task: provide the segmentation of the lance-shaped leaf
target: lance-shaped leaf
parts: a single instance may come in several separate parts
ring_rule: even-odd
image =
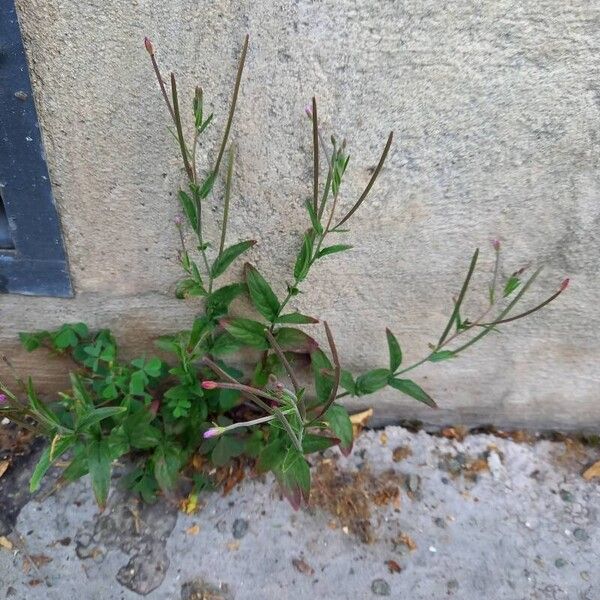
[[[63,437],[56,435],[49,446],[45,448],[35,468],[30,480],[30,492],[32,493],[39,489],[40,483],[43,477],[53,463],[57,460],[76,443],[77,439],[74,435],[68,435]]]
[[[321,258],[328,255],[345,251],[350,249],[354,246],[343,244],[337,244],[339,245],[334,245],[326,247],[321,249],[317,255],[317,258]]]
[[[92,440],[87,447],[87,465],[90,475],[93,489],[96,500],[101,509],[105,507],[110,486],[111,468],[112,461],[111,457],[109,444],[107,440]]]
[[[223,274],[234,260],[244,252],[256,244],[256,240],[246,240],[230,246],[219,255],[213,264],[211,271],[212,278],[216,278]]]
[[[286,314],[284,315],[280,315],[275,319],[275,323],[288,324],[315,324],[319,322],[319,320],[315,318],[302,314],[298,312]]]
[[[390,365],[390,371],[393,373],[398,369],[402,362],[402,353],[400,345],[397,339],[391,331],[390,329],[386,328],[386,335],[388,346],[389,357]]]
[[[310,469],[308,464],[302,453],[294,448],[289,448],[282,462],[273,469],[276,478],[281,488],[282,492],[295,510],[299,510],[303,503],[308,503],[310,492]]]
[[[260,314],[265,317],[268,321],[273,322],[277,317],[280,310],[280,303],[277,298],[271,287],[258,271],[257,269],[248,263],[246,263],[244,269],[244,273],[250,296],[253,304]]]
[[[305,279],[311,264],[314,240],[314,234],[309,232],[304,234],[303,238],[303,242],[294,267],[294,276],[297,281],[301,281]]]
[[[197,230],[198,224],[197,213],[195,204],[188,194],[182,190],[179,190],[178,196],[180,203],[189,223],[195,232]]]
[[[411,380],[405,379],[393,378],[388,381],[390,386],[411,397],[433,408],[437,408],[437,405],[433,399],[419,386]]]
[[[388,369],[374,369],[360,376],[356,380],[356,393],[359,395],[367,395],[375,392],[385,387],[388,383],[388,379],[391,374]]]
[[[265,350],[269,347],[265,335],[265,326],[261,323],[253,320],[242,318],[227,318],[220,321],[221,326],[234,338],[244,344]]]
[[[102,420],[113,417],[126,412],[127,408],[123,406],[118,406],[112,407],[109,406],[105,407],[100,407],[89,412],[81,418],[77,424],[77,429],[80,431],[84,431],[101,422]]]
[[[298,353],[311,353],[320,346],[316,340],[299,329],[284,327],[276,331],[275,338],[284,351]]]
[[[340,405],[335,403],[331,405],[323,416],[329,428],[340,440],[340,450],[346,455],[350,454],[353,443],[353,432],[352,423],[346,409]]]

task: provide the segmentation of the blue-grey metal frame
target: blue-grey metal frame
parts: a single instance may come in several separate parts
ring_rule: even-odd
[[[0,0],[0,195],[5,209],[13,248],[0,248],[0,292],[44,296],[69,297],[73,295],[58,217],[52,192],[20,28],[13,0]]]

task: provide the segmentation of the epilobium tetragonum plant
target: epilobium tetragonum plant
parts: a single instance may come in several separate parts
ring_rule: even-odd
[[[273,472],[286,496],[296,508],[309,497],[311,472],[305,456],[335,445],[349,453],[354,438],[347,410],[337,401],[344,396],[365,396],[388,386],[434,409],[434,399],[407,374],[423,363],[451,360],[502,325],[523,318],[555,299],[568,286],[566,279],[555,293],[535,307],[517,313],[516,308],[539,275],[539,269],[523,280],[521,270],[500,282],[500,243],[494,241],[495,262],[486,309],[473,319],[461,312],[480,253],[476,249],[444,330],[425,357],[413,364],[404,364],[400,342],[389,329],[385,330],[390,363],[357,375],[343,369],[330,327],[324,322],[327,344],[323,349],[301,326],[317,326],[318,320],[289,307],[314,267],[331,255],[349,249],[342,239],[352,217],[371,192],[389,152],[393,134],[389,134],[375,170],[360,197],[345,210],[341,190],[349,159],[346,143],[333,136],[327,145],[320,129],[315,98],[305,110],[312,126],[313,160],[312,196],[305,202],[307,225],[285,294],[277,294],[262,273],[246,262],[241,281],[220,286],[221,277],[257,242],[250,239],[229,243],[227,226],[230,209],[235,146],[229,142],[248,44],[246,37],[239,62],[231,104],[216,158],[203,171],[197,163],[198,142],[213,120],[213,115],[205,115],[202,88],[195,89],[192,104],[193,130],[189,140],[184,131],[176,76],[163,80],[152,42],[144,40],[171,122],[187,181],[177,194],[183,213],[176,221],[182,243],[178,255],[184,275],[175,292],[179,298],[198,298],[199,315],[194,317],[189,329],[157,339],[156,345],[171,357],[167,362],[150,354],[128,362],[120,357],[116,340],[109,330],[91,331],[83,323],[67,324],[56,330],[20,335],[28,351],[42,347],[71,357],[75,364],[69,390],[50,403],[41,402],[32,383],[18,381],[23,393],[16,394],[0,383],[0,415],[47,437],[49,442],[31,478],[31,489],[36,491],[45,472],[61,458],[68,463],[61,476],[68,482],[89,473],[98,504],[104,507],[109,491],[113,461],[127,454],[134,465],[125,482],[145,500],[152,500],[158,491],[172,489],[183,469],[200,454],[216,468],[247,457],[259,472]],[[225,162],[219,239],[207,241],[203,232],[207,203],[216,201],[215,189]],[[226,360],[229,355],[247,347],[256,351],[256,365],[248,377]],[[233,299],[247,294],[256,312],[254,318],[241,317],[229,311]],[[314,386],[308,391],[302,376],[293,369],[299,355],[309,356]],[[208,484],[205,478],[195,477],[198,488]]]

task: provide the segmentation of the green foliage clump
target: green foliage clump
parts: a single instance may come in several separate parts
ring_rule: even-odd
[[[385,163],[394,136],[389,136],[368,184],[349,210],[341,212],[341,191],[349,160],[346,144],[333,137],[327,145],[319,128],[316,100],[306,109],[312,128],[313,152],[312,196],[305,201],[307,225],[285,293],[280,295],[252,263],[244,264],[242,281],[220,285],[220,279],[257,243],[252,238],[227,244],[227,226],[231,202],[235,147],[229,141],[248,43],[246,38],[240,59],[230,110],[216,159],[201,176],[197,161],[198,142],[213,120],[213,115],[204,116],[202,88],[196,88],[192,104],[193,132],[190,144],[184,135],[176,79],[171,73],[169,89],[162,78],[151,41],[145,42],[169,113],[187,181],[177,195],[183,214],[176,222],[180,237],[179,261],[184,275],[176,289],[177,298],[198,298],[200,312],[186,330],[155,340],[167,362],[151,353],[130,361],[121,358],[116,340],[109,330],[90,331],[84,323],[65,324],[57,330],[20,334],[27,351],[43,348],[70,357],[76,366],[70,375],[71,388],[50,403],[41,402],[30,378],[17,395],[1,382],[0,415],[44,435],[50,440],[31,478],[31,491],[37,490],[44,475],[59,459],[68,463],[61,476],[69,482],[89,473],[98,504],[104,507],[109,492],[113,462],[127,454],[135,464],[124,482],[148,502],[161,490],[171,490],[193,456],[202,455],[213,467],[222,467],[237,459],[251,460],[258,472],[273,472],[287,498],[296,508],[309,498],[310,471],[306,456],[335,445],[347,454],[352,448],[353,432],[348,413],[338,401],[345,396],[366,396],[388,386],[435,409],[435,401],[406,374],[424,363],[454,360],[465,350],[504,323],[522,318],[544,306],[564,290],[566,283],[544,302],[520,314],[511,313],[540,273],[538,269],[525,281],[517,271],[502,286],[499,277],[500,245],[494,242],[496,260],[486,311],[472,320],[462,314],[463,303],[480,254],[475,251],[444,331],[423,359],[406,366],[398,338],[387,328],[385,333],[389,357],[387,365],[356,375],[342,367],[331,329],[324,323],[328,347],[322,348],[306,329],[315,326],[319,320],[289,307],[316,264],[352,247],[338,241],[353,216],[369,194]],[[218,240],[214,244],[204,239],[205,206],[214,195],[223,161],[227,161]],[[225,361],[230,354],[253,349],[256,363],[249,377]],[[239,316],[229,307],[240,296],[248,296],[256,312],[253,318]],[[308,389],[295,367],[304,358],[312,370],[312,384]],[[322,156],[327,164],[325,179],[321,180]],[[196,475],[200,488],[209,485],[205,479]]]

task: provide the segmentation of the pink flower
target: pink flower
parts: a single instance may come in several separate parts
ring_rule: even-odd
[[[205,431],[202,437],[206,439],[218,436],[224,431],[224,427],[214,427]]]
[[[499,251],[500,249],[500,240],[496,239],[492,240],[492,245],[495,251]]]
[[[218,387],[218,383],[214,381],[208,380],[204,380],[201,385],[203,389],[210,390],[215,389]]]
[[[144,40],[144,44],[147,52],[152,56],[155,54],[155,49],[153,44],[151,40],[147,37],[145,37]]]
[[[175,216],[174,220],[174,224],[177,226],[175,227],[181,227],[183,223],[183,215],[180,213],[179,213]]]
[[[0,393],[0,405],[6,403],[7,401],[7,396],[4,394]]]
[[[560,292],[564,291],[568,286],[570,282],[570,280],[571,279],[567,278],[562,281],[562,282],[559,289]]]

